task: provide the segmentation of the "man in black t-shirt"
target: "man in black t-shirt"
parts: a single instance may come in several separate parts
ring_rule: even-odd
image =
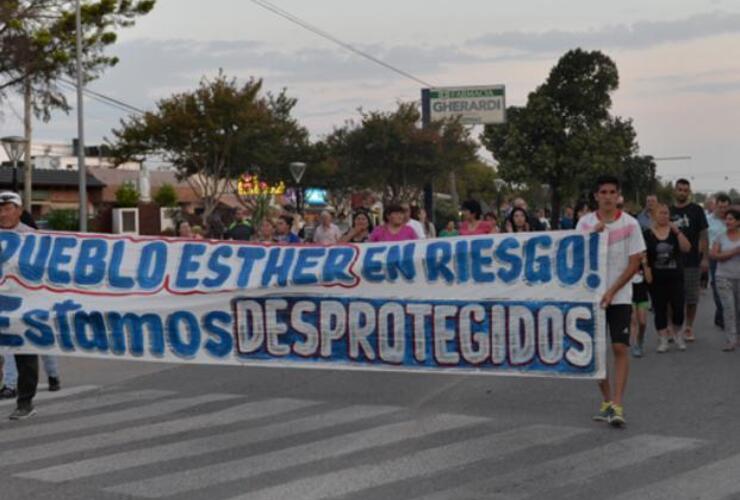
[[[677,226],[691,243],[691,250],[684,254],[684,282],[686,309],[685,321],[683,334],[685,340],[690,342],[695,340],[693,329],[693,325],[698,306],[701,277],[703,272],[708,272],[709,265],[708,256],[708,239],[707,231],[708,225],[705,212],[701,206],[690,201],[691,189],[689,181],[685,179],[680,179],[675,183],[674,196],[675,204],[670,207],[671,217],[671,222]]]

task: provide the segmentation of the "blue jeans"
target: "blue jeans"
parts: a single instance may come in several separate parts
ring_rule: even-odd
[[[724,323],[723,308],[721,299],[717,289],[716,280],[716,274],[717,262],[714,260],[710,260],[709,264],[710,266],[710,278],[713,297],[716,308],[714,317],[714,321],[715,325],[724,327]]]
[[[14,389],[17,387],[18,373],[15,357],[13,354],[4,354],[3,377],[3,382],[5,386]],[[48,355],[42,355],[41,357],[45,371],[48,377],[58,378],[59,376],[58,361],[56,356]]]

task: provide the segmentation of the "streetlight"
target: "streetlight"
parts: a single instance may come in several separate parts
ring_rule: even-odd
[[[303,199],[302,190],[300,185],[302,178],[305,173],[307,167],[306,163],[302,162],[291,162],[289,165],[290,172],[297,186],[296,195],[296,207],[298,214],[302,213],[302,205]]]
[[[13,165],[12,182],[12,191],[18,192],[17,165],[18,162],[24,154],[24,147],[27,142],[25,138],[18,136],[10,136],[1,138],[0,140],[9,158]],[[30,165],[26,165],[26,168],[30,168]]]

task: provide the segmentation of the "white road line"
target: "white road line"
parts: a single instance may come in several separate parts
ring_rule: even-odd
[[[63,482],[69,480],[83,478],[150,464],[200,455],[296,435],[303,433],[327,428],[398,411],[399,407],[377,406],[355,406],[309,416],[302,419],[270,425],[263,427],[249,428],[224,434],[209,436],[87,459],[19,474],[15,476],[50,482]]]
[[[99,388],[99,386],[93,385],[81,385],[83,386],[65,387],[59,391],[53,392],[44,391],[40,386],[36,395],[33,401],[35,403],[47,401],[51,401],[95,390]],[[15,399],[6,400],[0,401],[0,407],[13,407],[17,404]]]
[[[155,390],[140,390],[136,391],[111,393],[104,393],[100,391],[96,391],[84,398],[80,398],[71,400],[65,400],[50,404],[37,405],[38,417],[57,416],[74,412],[91,410],[123,403],[142,401],[166,397],[175,394],[171,391]],[[71,396],[68,392],[65,396]],[[36,403],[36,397],[33,402]]]
[[[669,453],[694,448],[703,442],[698,440],[650,435],[639,435],[627,439],[610,443],[580,452],[558,457],[538,464],[533,464],[521,469],[461,487],[442,491],[424,497],[424,500],[438,500],[473,497],[482,495],[490,499],[511,499],[526,498],[536,493],[561,487],[576,482],[583,482],[599,475]]]
[[[232,399],[239,396],[222,394],[208,394],[200,396],[185,398],[171,399],[148,405],[94,415],[59,421],[54,421],[36,425],[31,425],[15,428],[6,426],[0,434],[0,444],[12,441],[51,435],[87,429],[114,424],[118,424],[141,419],[162,416],[171,413],[207,403]]]
[[[421,419],[380,426],[356,432],[236,460],[178,472],[110,487],[107,491],[133,496],[156,498],[178,494],[230,481],[248,478],[262,473],[281,470],[288,467],[304,464],[391,444],[407,439],[420,438],[439,432],[458,428],[487,421],[486,419],[456,415],[441,414]]]
[[[9,450],[0,451],[0,466],[8,466],[80,452],[153,439],[205,428],[210,428],[274,416],[319,404],[315,401],[277,398],[275,399],[254,401],[214,412],[190,417],[185,417],[158,423],[135,426],[116,433],[104,432]]]
[[[740,494],[740,454],[685,472],[682,472],[666,479],[619,495],[615,500],[625,500],[629,499],[652,500],[687,498],[706,500],[717,500]]]
[[[314,500],[337,497],[402,480],[436,473],[482,460],[498,459],[535,446],[561,442],[588,431],[584,429],[547,426],[531,426],[425,450],[378,464],[364,465],[294,481],[277,486],[252,492],[236,497],[230,500],[256,500],[298,498],[302,500]]]

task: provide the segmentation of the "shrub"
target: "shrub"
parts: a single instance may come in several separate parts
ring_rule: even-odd
[[[156,203],[161,207],[177,207],[178,203],[177,193],[175,189],[171,184],[166,183],[161,185],[159,189],[153,198]]]
[[[79,215],[76,210],[68,209],[56,209],[49,212],[46,217],[48,227],[50,230],[63,231],[79,231]]]
[[[132,182],[127,182],[120,186],[116,192],[116,199],[118,207],[124,208],[137,207],[140,199],[140,195],[137,189]]]

